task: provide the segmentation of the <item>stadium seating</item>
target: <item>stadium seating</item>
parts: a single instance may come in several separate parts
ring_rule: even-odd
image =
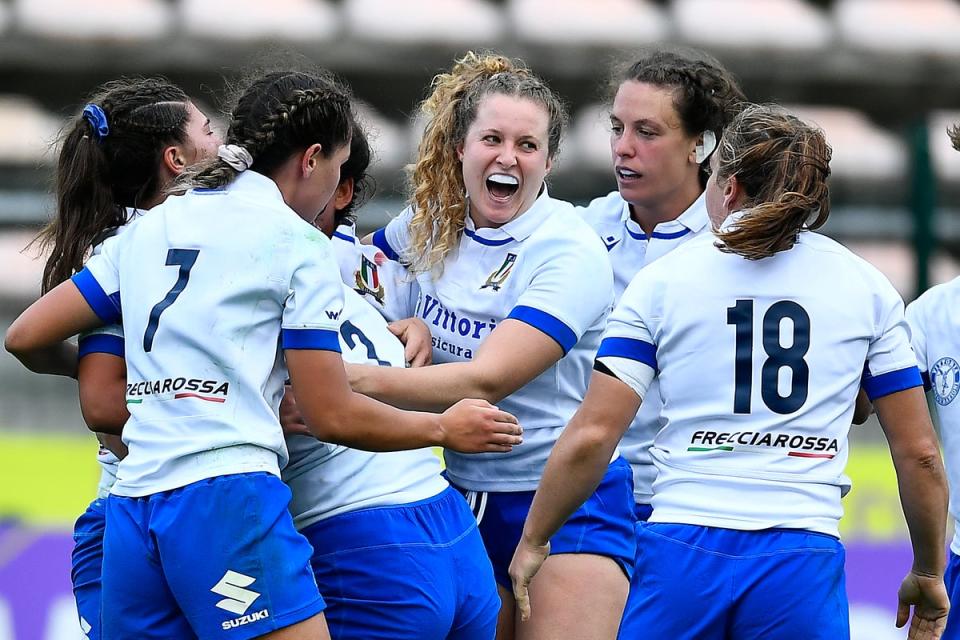
[[[341,27],[339,13],[333,4],[317,0],[274,0],[267,2],[256,0],[180,0],[180,11],[184,31],[191,36],[241,42],[271,39],[317,42],[332,39]]]
[[[699,46],[750,49],[766,48],[792,50],[803,50],[820,49],[831,43],[832,29],[826,17],[818,10],[801,0],[726,0],[722,2],[711,0],[675,0],[671,5],[673,18],[680,38]]]
[[[38,37],[64,39],[154,40],[169,34],[173,25],[173,10],[170,4],[161,0],[86,0],[82,2],[67,0],[17,0],[13,6],[17,27],[27,34]]]
[[[504,35],[505,24],[504,15],[485,0],[407,0],[401,3],[390,0],[343,0],[343,9],[347,26],[350,32],[361,40],[415,45],[427,43],[461,44],[466,42],[492,44]]]
[[[520,41],[537,45],[554,46],[561,42],[566,46],[617,46],[630,47],[662,40],[669,36],[669,24],[663,11],[649,2],[633,0],[595,0],[589,3],[576,0],[509,0],[506,10],[515,35]],[[616,24],[616,29],[611,29],[611,24]]]
[[[833,10],[838,31],[845,44],[888,55],[904,53],[930,53],[940,55],[954,55],[960,52],[960,40],[956,37],[960,26],[960,7],[953,0],[836,0]]]

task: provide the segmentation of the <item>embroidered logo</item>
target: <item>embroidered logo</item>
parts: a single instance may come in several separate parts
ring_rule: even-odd
[[[508,253],[504,261],[499,268],[489,275],[486,281],[480,288],[481,290],[489,287],[494,291],[499,291],[505,281],[512,271],[516,261],[517,255],[514,253]]]
[[[930,371],[930,380],[936,401],[939,405],[944,406],[952,402],[960,390],[960,366],[954,358],[944,357],[936,361]]]
[[[356,291],[362,295],[367,294],[371,295],[382,305],[384,301],[385,291],[383,286],[379,279],[378,266],[364,255],[361,256],[362,261],[360,267],[355,273]]]
[[[618,239],[613,236],[608,236],[604,239],[604,243],[608,252],[612,250],[620,241],[620,239]]]

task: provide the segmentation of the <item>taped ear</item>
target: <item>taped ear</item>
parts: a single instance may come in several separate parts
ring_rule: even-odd
[[[716,137],[713,131],[708,129],[703,132],[701,136],[701,142],[696,145],[695,150],[695,159],[697,164],[701,164],[708,159],[715,149],[716,149],[717,143]]]

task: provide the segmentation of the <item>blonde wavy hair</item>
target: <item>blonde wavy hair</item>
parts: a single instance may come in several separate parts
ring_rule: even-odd
[[[478,108],[485,95],[498,94],[527,99],[543,106],[548,116],[548,154],[551,159],[556,156],[567,121],[567,114],[561,102],[543,81],[521,62],[495,53],[469,53],[456,61],[450,72],[437,75],[432,82],[430,95],[420,104],[420,111],[428,120],[410,176],[410,200],[414,213],[409,226],[410,244],[402,258],[413,273],[442,272],[444,259],[458,244],[465,225],[467,202],[461,164],[456,151],[477,115]]]
[[[820,128],[809,125],[776,105],[749,105],[727,125],[717,151],[717,181],[722,182],[734,176],[743,188],[747,197],[744,216],[729,230],[717,233],[719,250],[737,254],[749,260],[759,260],[791,248],[797,241],[801,231],[817,229],[825,224],[830,212],[828,180],[832,151]]]

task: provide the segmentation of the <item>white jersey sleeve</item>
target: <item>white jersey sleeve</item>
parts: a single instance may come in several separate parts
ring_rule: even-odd
[[[929,365],[927,358],[927,340],[926,329],[927,323],[926,310],[922,297],[908,305],[905,312],[905,319],[909,326],[911,344],[918,362],[918,366],[923,380],[925,389],[930,390]]]
[[[409,205],[395,218],[384,227],[376,231],[373,236],[373,244],[383,251],[389,259],[401,262],[405,252],[409,249],[410,237],[409,227],[413,214],[413,208]]]
[[[554,246],[550,254],[542,253],[530,257],[541,262],[531,269],[534,275],[521,292],[507,318],[522,321],[538,329],[556,341],[566,355],[586,332],[610,312],[613,299],[613,275],[601,244],[591,237],[587,242],[576,238],[556,239],[556,244],[567,244],[568,246]]]
[[[117,324],[121,321],[120,280],[118,266],[118,257],[124,247],[116,236],[106,240],[101,246],[100,252],[90,257],[83,269],[71,278],[94,312],[105,325]]]
[[[316,349],[340,352],[338,334],[343,308],[342,288],[338,281],[334,287],[329,275],[339,271],[331,251],[320,251],[317,244],[323,236],[320,232],[311,230],[298,237],[298,246],[291,247],[291,255],[295,258],[288,295],[284,303],[281,332],[283,349]]]
[[[910,331],[904,315],[904,305],[898,293],[886,279],[881,276],[875,278],[875,314],[877,331],[868,348],[863,384],[864,389],[871,400],[908,388],[919,385],[917,358],[910,344]]]
[[[596,360],[612,374],[633,389],[642,401],[657,371],[656,346],[653,334],[645,319],[651,316],[649,289],[639,284],[636,288],[632,285],[627,288],[610,317],[598,351]]]

